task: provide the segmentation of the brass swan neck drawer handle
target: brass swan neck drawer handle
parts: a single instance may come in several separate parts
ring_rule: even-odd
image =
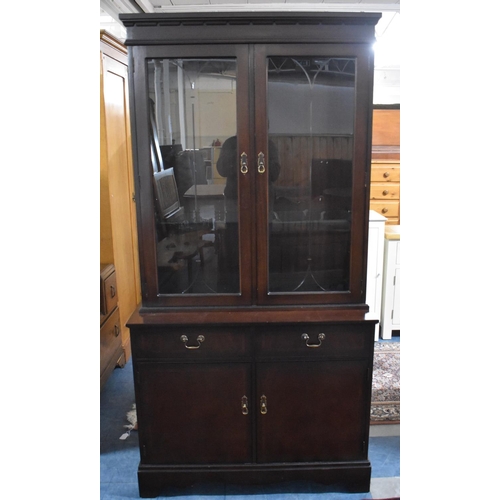
[[[180,340],[186,345],[184,345],[186,349],[199,349],[201,345],[202,342],[204,342],[205,338],[203,335],[199,335],[197,338],[198,345],[189,345],[187,344],[188,340],[188,338],[186,335],[182,335],[180,338]]]
[[[310,348],[317,348],[321,346],[322,342],[325,338],[327,336],[323,333],[319,333],[318,336],[318,343],[315,344],[309,343],[309,336],[307,333],[303,333],[301,337],[301,339],[306,341],[306,346]]]

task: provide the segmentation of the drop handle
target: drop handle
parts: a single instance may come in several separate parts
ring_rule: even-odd
[[[306,341],[306,346],[309,348],[317,348],[321,346],[323,341],[326,337],[327,336],[323,333],[319,333],[318,336],[318,343],[309,343],[309,339],[310,339],[309,335],[307,333],[303,333],[301,337],[301,339]]]
[[[203,335],[199,335],[197,338],[198,345],[188,345],[187,343],[189,339],[186,335],[182,335],[179,339],[183,342],[186,349],[198,349],[201,347],[201,343],[204,342],[205,338]]]
[[[263,152],[260,152],[258,155],[258,172],[261,174],[265,172],[265,157]]]
[[[240,157],[240,170],[242,174],[244,174],[248,173],[248,158],[246,153],[244,152],[243,152]]]
[[[268,409],[267,408],[267,399],[265,395],[262,395],[260,399],[260,411],[262,415],[267,414]]]
[[[241,406],[242,414],[244,415],[248,415],[249,412],[248,407],[248,398],[245,396],[243,396],[241,400]]]

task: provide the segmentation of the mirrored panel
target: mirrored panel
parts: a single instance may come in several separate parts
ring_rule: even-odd
[[[159,294],[198,294],[239,293],[239,252],[237,203],[236,112],[236,60],[227,58],[211,59],[152,59],[148,61],[148,75],[152,179],[155,202]]]
[[[269,292],[303,292],[349,291],[352,189],[352,172],[355,99],[355,58],[326,57],[268,57],[268,104],[269,162],[278,164],[279,175],[269,178]]]

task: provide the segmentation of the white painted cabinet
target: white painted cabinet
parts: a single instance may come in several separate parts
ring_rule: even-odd
[[[373,210],[369,211],[369,228],[368,251],[367,274],[366,302],[369,306],[369,312],[366,316],[367,319],[374,319],[381,320],[382,292],[384,257],[384,235],[386,218]],[[379,331],[380,325],[376,324],[374,341],[379,339]]]
[[[384,242],[385,247],[384,258],[384,272],[382,302],[381,335],[381,339],[391,339],[393,330],[400,330],[400,225],[393,225],[391,226],[386,226]]]

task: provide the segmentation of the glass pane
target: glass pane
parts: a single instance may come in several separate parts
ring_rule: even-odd
[[[153,59],[148,61],[152,174],[155,204],[159,293],[164,294],[194,294],[239,293],[239,253],[237,204],[236,113],[236,59]]]
[[[269,179],[272,184],[269,194],[269,292],[305,292],[344,291],[349,289],[349,271],[351,228],[352,170],[354,123],[355,58],[305,57],[270,57],[268,61],[268,109],[269,161],[279,163],[280,171],[277,179]]]

